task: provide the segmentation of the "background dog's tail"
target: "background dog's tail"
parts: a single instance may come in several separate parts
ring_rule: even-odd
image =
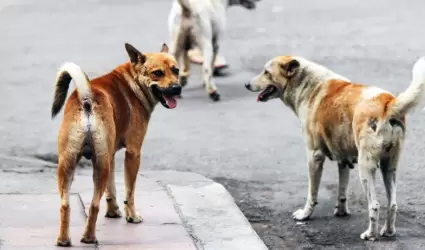
[[[389,111],[390,111],[391,115],[402,116],[406,115],[410,111],[421,104],[422,104],[425,99],[425,57],[420,57],[416,62],[413,67],[412,72],[412,80],[411,84],[405,91],[401,93],[397,96],[395,101],[392,105]]]
[[[76,85],[78,96],[81,102],[83,110],[86,112],[91,112],[92,102],[92,98],[91,100],[92,93],[89,80],[87,76],[83,70],[77,65],[71,62],[67,62],[61,66],[57,76],[55,87],[54,98],[51,110],[52,118],[54,118],[59,112],[63,106],[65,102],[69,86],[71,79],[73,79]]]
[[[192,13],[192,12],[190,8],[189,0],[178,0],[178,2],[182,8],[182,15],[183,17],[190,18]]]

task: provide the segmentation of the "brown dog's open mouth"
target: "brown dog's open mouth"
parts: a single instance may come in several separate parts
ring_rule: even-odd
[[[163,99],[165,100],[165,105],[163,102],[162,104],[166,107],[170,108],[171,109],[175,108],[177,105],[177,103],[176,96],[171,96],[163,95]]]
[[[181,87],[171,87],[166,89],[162,89],[156,85],[152,85],[152,90],[156,98],[160,101],[163,106],[170,109],[174,109],[177,105],[177,98],[181,93]]]
[[[265,102],[269,100],[273,95],[277,93],[278,89],[277,87],[273,85],[270,85],[266,87],[266,89],[261,92],[258,96],[257,101],[261,102]]]

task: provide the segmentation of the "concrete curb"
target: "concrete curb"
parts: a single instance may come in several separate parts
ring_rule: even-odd
[[[188,172],[166,171],[148,171],[141,174],[147,178],[157,181],[165,187],[175,202],[178,211],[188,230],[196,240],[201,249],[210,250],[216,249],[227,250],[255,250],[268,249],[251,226],[246,218],[235,203],[233,198],[223,186],[201,175]]]
[[[238,207],[229,193],[221,184],[217,183],[210,179],[198,174],[189,172],[169,171],[144,171],[139,174],[151,182],[156,182],[166,191],[187,231],[192,238],[197,249],[212,250],[220,249],[221,250],[259,250],[267,248]],[[29,171],[28,166],[32,168],[55,168],[55,164],[36,159],[5,156],[0,156],[3,165],[9,165],[6,169],[15,167],[27,169],[21,173],[16,171],[4,172],[6,176],[14,173],[19,173],[16,178],[21,178],[22,180],[14,180],[11,182],[5,182],[6,186],[3,190],[7,192],[16,193],[32,193],[36,190],[28,190],[21,183],[37,172]],[[91,174],[92,169],[86,169],[82,176],[77,172],[74,182],[86,183],[83,185],[73,185],[73,189],[79,193],[88,191],[92,193]],[[32,178],[33,184],[41,189],[35,193],[56,193],[56,183],[55,178]],[[123,178],[121,178],[122,172],[117,172],[116,180],[117,186],[124,187]],[[142,189],[137,191],[147,191]]]

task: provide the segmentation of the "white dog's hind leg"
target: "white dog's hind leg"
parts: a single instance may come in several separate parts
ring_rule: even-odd
[[[369,152],[371,150],[361,149],[359,153],[359,173],[361,182],[368,201],[369,223],[369,227],[365,232],[360,235],[361,239],[373,241],[378,239],[378,226],[380,205],[377,199],[376,194],[376,186],[375,179],[377,166],[378,162],[376,161],[374,156]]]
[[[207,36],[202,38],[201,47],[204,59],[202,67],[203,71],[202,72],[203,82],[205,85],[207,92],[208,93],[210,98],[214,101],[218,101],[220,100],[220,96],[218,93],[216,85],[215,85],[213,77],[214,63],[213,59],[215,58],[217,52],[214,52],[214,48],[213,41],[212,37]]]
[[[338,163],[339,175],[338,196],[337,200],[338,199],[334,213],[335,216],[346,216],[350,214],[347,203],[347,195],[349,180],[350,176],[349,175],[350,168],[344,163]]]
[[[190,59],[188,53],[189,52],[185,50],[184,52],[183,50],[183,67],[182,72],[181,72],[179,77],[179,81],[183,88],[186,84],[187,86],[188,79],[190,75]]]
[[[396,171],[398,162],[399,152],[397,152],[389,158],[385,159],[381,159],[381,170],[386,191],[388,202],[387,213],[387,217],[384,225],[380,233],[381,236],[390,237],[396,235],[395,222],[397,209],[396,194]]]
[[[308,162],[309,175],[308,182],[309,188],[308,192],[307,201],[304,208],[300,209],[293,213],[293,218],[297,220],[305,220],[309,218],[312,214],[317,203],[318,191],[323,170],[323,164],[325,160],[325,155],[320,151],[308,150],[307,154]]]

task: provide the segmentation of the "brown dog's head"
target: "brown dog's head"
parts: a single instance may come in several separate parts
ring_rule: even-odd
[[[247,89],[253,92],[261,92],[258,96],[257,101],[265,102],[271,99],[277,98],[282,96],[287,86],[288,82],[295,73],[300,66],[300,62],[295,58],[291,56],[280,56],[272,59],[265,64],[263,72],[257,76],[253,78],[250,82],[245,85]]]
[[[149,53],[143,54],[130,44],[126,43],[125,46],[127,52],[130,58],[130,61],[136,74],[135,78],[137,78],[138,82],[142,84],[147,84],[155,97],[164,107],[171,109],[175,108],[177,104],[176,97],[181,94],[181,86],[178,81],[179,73],[178,63],[172,55],[168,54],[168,47],[164,42],[159,53]]]

